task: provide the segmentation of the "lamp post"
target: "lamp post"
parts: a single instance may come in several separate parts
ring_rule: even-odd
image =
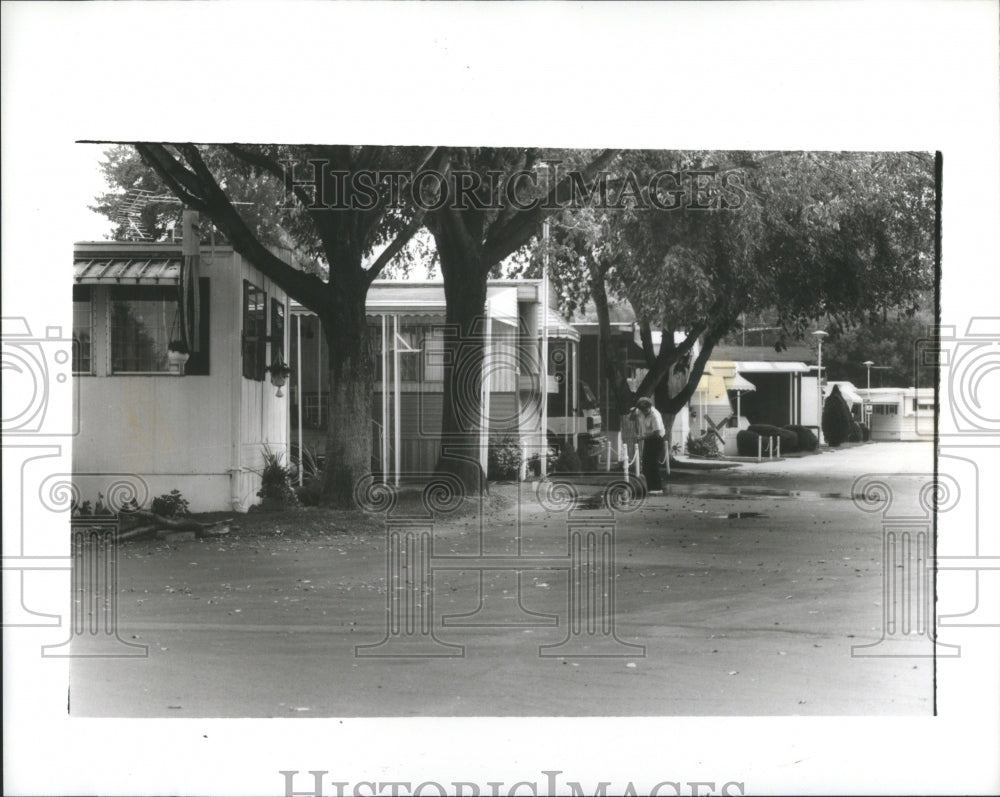
[[[870,374],[872,366],[874,366],[874,362],[870,360],[866,360],[863,364],[866,368],[867,375],[866,380],[866,392],[864,410],[863,408],[864,421],[866,424],[870,424],[869,417],[871,412],[870,385]]]
[[[817,384],[817,420],[818,432],[817,436],[819,444],[823,444],[822,425],[823,393],[822,382],[822,341],[829,334],[822,330],[817,330],[812,333],[817,339],[818,349]]]
[[[542,310],[541,349],[539,375],[541,402],[541,431],[540,476],[543,480],[547,478],[548,442],[547,434],[548,412],[548,318],[549,306],[548,283],[548,258],[549,222],[545,219],[542,226],[543,265],[542,272]]]
[[[870,372],[873,365],[874,367],[874,362],[870,360],[866,360],[863,364],[866,368],[867,374],[867,385],[866,390],[870,395]]]
[[[705,366],[700,380],[697,391],[699,395],[700,410],[699,417],[699,430],[703,435],[707,429],[706,419],[707,403],[710,387],[709,378],[712,374],[712,370]]]

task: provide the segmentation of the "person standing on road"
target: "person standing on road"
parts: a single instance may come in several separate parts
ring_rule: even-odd
[[[654,495],[662,494],[663,490],[659,467],[664,459],[664,443],[665,429],[662,417],[648,397],[642,397],[637,401],[639,434],[643,441],[642,456],[642,474],[645,476],[648,492]]]

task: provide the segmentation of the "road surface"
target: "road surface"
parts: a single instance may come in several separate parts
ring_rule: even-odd
[[[859,476],[882,473],[898,505],[914,506],[932,468],[932,446],[921,443],[879,443],[777,462],[744,465],[731,471],[675,475],[665,495],[649,497],[636,511],[611,516],[585,494],[573,513],[573,522],[613,518],[616,564],[603,590],[598,565],[572,595],[567,513],[544,510],[529,485],[498,487],[506,507],[436,523],[433,533],[435,572],[429,593],[401,589],[415,601],[390,645],[371,647],[387,637],[387,585],[400,586],[386,557],[386,534],[345,524],[324,528],[321,509],[274,515],[265,531],[183,542],[139,541],[122,544],[119,553],[118,634],[127,644],[148,646],[147,657],[73,659],[69,707],[74,716],[226,717],[736,715],[929,715],[934,708],[933,659],[862,657],[851,654],[884,638],[882,515],[860,509],[851,493]],[[485,552],[509,558],[517,553],[519,522],[521,555],[539,556],[537,569],[479,570],[454,558]],[[613,613],[587,615],[586,608],[612,596]],[[416,648],[397,645],[400,635],[434,657],[396,657]],[[432,634],[420,635],[421,611],[429,615]],[[587,526],[581,555],[586,562]]]

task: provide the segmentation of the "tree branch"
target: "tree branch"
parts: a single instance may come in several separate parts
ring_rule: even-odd
[[[161,145],[150,145],[139,143],[133,144],[143,161],[155,171],[177,197],[194,209],[203,212],[207,211],[207,204],[205,198],[197,195],[200,190],[200,186],[195,175],[185,168]]]
[[[660,349],[654,360],[647,359],[648,369],[646,374],[636,389],[636,395],[646,395],[652,392],[663,378],[668,376],[674,365],[678,362],[691,350],[695,343],[707,328],[707,323],[699,322],[688,332],[680,347],[672,344],[672,330],[665,330],[661,332],[661,340]]]
[[[686,384],[675,396],[669,398],[664,409],[671,414],[677,414],[690,400],[697,387],[704,372],[705,367],[712,353],[717,342],[707,335],[701,349],[690,370]]]
[[[403,248],[422,226],[427,212],[425,208],[419,208],[403,230],[399,232],[393,241],[365,271],[365,276],[369,285],[383,269]],[[433,164],[439,168],[447,164],[447,150],[435,147],[430,149],[417,168],[415,174],[419,173]]]
[[[501,261],[526,243],[537,231],[539,224],[547,217],[567,203],[566,195],[571,184],[571,178],[567,176],[551,189],[546,198],[535,206],[519,212],[500,228],[491,232],[485,243],[483,262],[493,264]],[[585,182],[590,180],[600,171],[604,169],[617,157],[619,150],[608,148],[587,165],[581,175]]]
[[[173,191],[178,182],[186,186],[192,186],[205,197],[192,207],[209,216],[229,237],[235,250],[246,257],[269,278],[273,280],[294,299],[315,312],[321,312],[325,307],[325,283],[319,278],[301,271],[286,263],[265,247],[249,229],[214,178],[194,145],[186,144],[179,147],[193,171],[186,170],[162,144],[137,144],[140,153],[168,183]],[[179,198],[186,201],[185,192],[176,192]]]
[[[650,325],[647,321],[642,321],[639,326],[640,336],[640,340],[644,356],[647,364],[647,368],[652,368],[656,360],[657,356],[652,339],[652,333]],[[663,350],[663,339],[661,333],[661,353]]]
[[[220,145],[237,159],[268,173],[284,182],[285,173],[280,164],[262,153],[244,149],[241,145],[234,143]],[[312,214],[310,207],[314,200],[309,196],[301,185],[295,184],[292,189],[294,194],[304,208]]]
[[[726,331],[732,324],[734,320],[726,318],[721,320],[710,326],[704,334],[701,349],[693,364],[689,373],[687,383],[677,395],[670,398],[664,410],[672,414],[676,414],[689,402],[698,385],[715,347]]]
[[[260,152],[244,149],[242,145],[235,143],[219,145],[225,150],[241,161],[260,170],[268,173],[276,177],[284,178],[284,171],[278,162]],[[308,195],[297,194],[304,204],[308,204]],[[300,186],[296,185],[294,189],[297,193],[300,189]]]
[[[414,216],[398,234],[393,241],[364,272],[366,281],[370,284],[388,264],[406,245],[423,225],[426,210],[420,209]]]

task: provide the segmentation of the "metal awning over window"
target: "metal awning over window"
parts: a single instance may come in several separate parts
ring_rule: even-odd
[[[102,257],[92,258],[78,258],[74,260],[74,279],[77,284],[130,284],[153,285],[179,285],[183,257],[179,254],[175,256],[117,258]]]

